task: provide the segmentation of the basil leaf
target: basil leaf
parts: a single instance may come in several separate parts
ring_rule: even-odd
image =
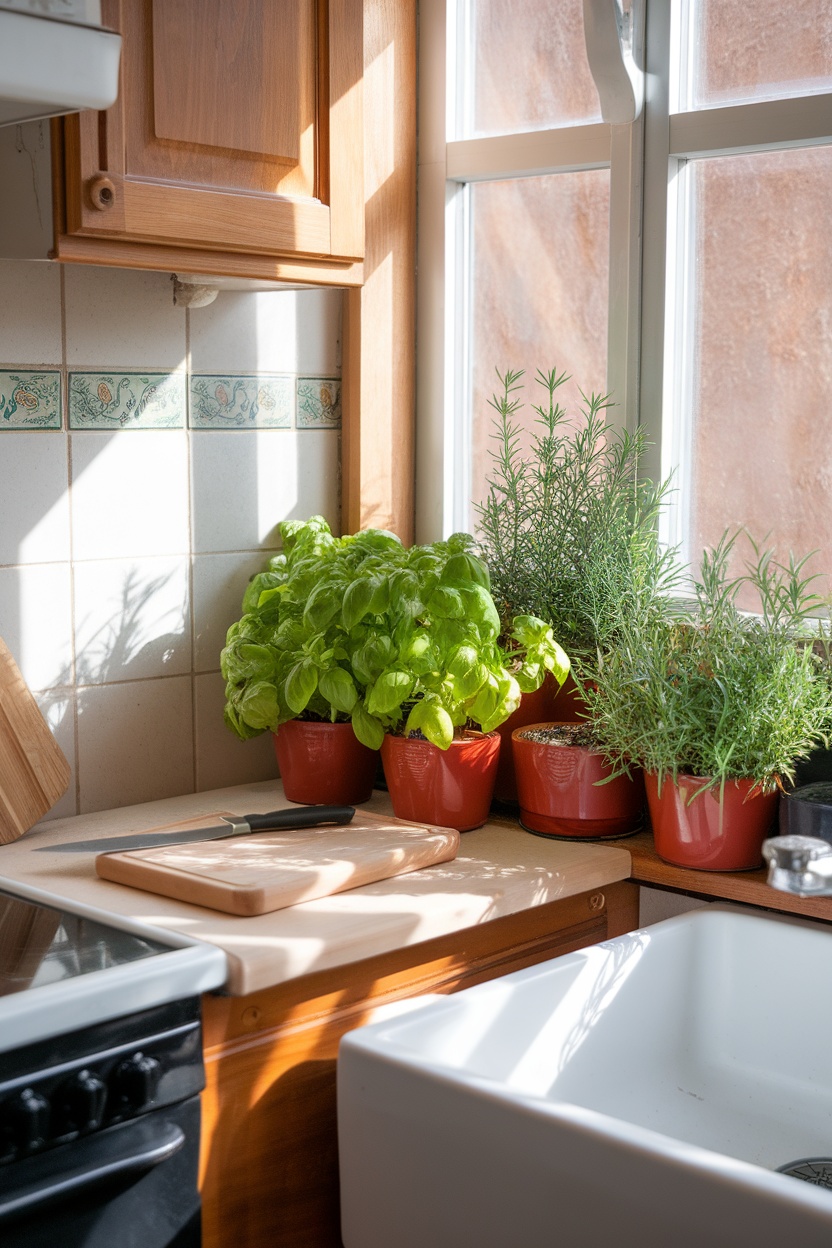
[[[287,678],[285,686],[285,696],[288,707],[297,715],[301,714],[306,707],[315,691],[318,683],[317,670],[311,660],[305,659],[296,664],[291,670]]]
[[[352,725],[356,736],[360,742],[369,748],[375,750],[380,749],[385,734],[383,726],[380,721],[368,713],[359,702],[352,711]]]

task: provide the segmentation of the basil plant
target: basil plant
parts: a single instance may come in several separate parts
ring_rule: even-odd
[[[322,517],[279,525],[284,548],[248,586],[242,603],[242,617],[230,627],[220,661],[226,684],[225,720],[243,740],[270,730],[293,718],[351,722],[357,738],[369,748],[379,748],[386,732],[421,735],[441,749],[448,748],[457,730],[474,726],[487,733],[505,721],[519,705],[521,694],[538,688],[549,672],[562,684],[570,663],[545,622],[530,615],[517,616],[502,637],[485,564],[476,556],[474,538],[461,532],[433,544],[407,548],[390,532],[370,529],[336,539]]]

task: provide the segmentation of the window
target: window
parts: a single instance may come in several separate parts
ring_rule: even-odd
[[[533,402],[536,367],[565,369],[581,389],[612,392],[614,420],[646,426],[652,444],[646,469],[654,478],[673,471],[676,485],[666,533],[693,560],[729,526],[745,524],[757,539],[770,534],[781,553],[821,548],[817,569],[832,567],[832,411],[832,8],[826,0],[630,0],[618,0],[619,28],[646,74],[645,104],[632,124],[605,123],[584,45],[582,0],[423,0],[420,123],[417,522],[422,539],[472,524],[471,502],[483,497],[497,368],[525,368],[526,404]]]

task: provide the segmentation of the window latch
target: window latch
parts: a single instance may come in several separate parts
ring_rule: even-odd
[[[625,10],[621,0],[583,0],[584,33],[589,64],[599,95],[603,120],[611,124],[628,124],[634,122],[640,114],[644,97],[644,73],[635,61],[633,45],[633,14],[630,6]]]

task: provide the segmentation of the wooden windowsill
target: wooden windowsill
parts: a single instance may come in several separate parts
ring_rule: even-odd
[[[729,872],[695,870],[673,866],[661,860],[655,850],[651,831],[643,831],[632,836],[602,843],[608,846],[615,846],[629,850],[632,860],[632,880],[637,883],[685,893],[690,895],[751,905],[806,918],[817,919],[832,923],[832,898],[801,898],[771,888],[766,882],[766,867],[751,871]]]

